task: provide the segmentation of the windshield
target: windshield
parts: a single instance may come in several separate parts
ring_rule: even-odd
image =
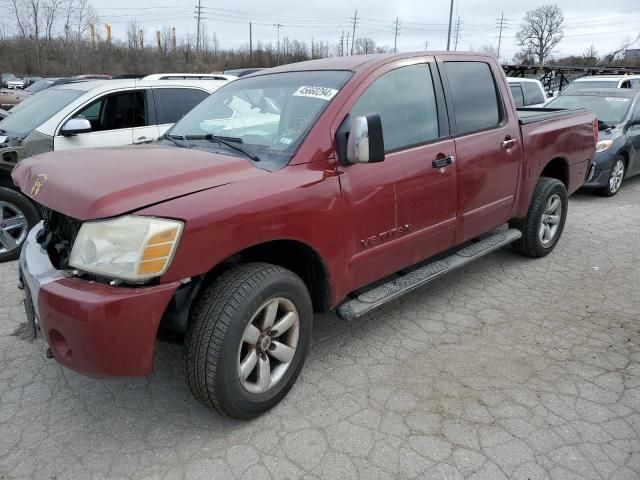
[[[352,73],[344,71],[305,71],[264,75],[235,80],[215,92],[182,118],[168,133],[169,138],[182,140],[185,145],[203,148],[227,148],[232,155],[240,153],[214,142],[216,136],[232,142],[261,160],[260,168],[273,169],[286,165],[318,117],[350,77]]]
[[[30,132],[41,125],[55,114],[74,100],[86,92],[66,89],[52,89],[37,94],[30,97],[28,102],[23,102],[14,108],[10,115],[0,122],[0,130],[11,136],[22,138],[26,137]]]
[[[36,82],[24,90],[29,92],[34,93],[44,90],[50,87],[55,81],[55,79],[45,79]]]
[[[618,79],[612,79],[610,80],[597,80],[577,81],[573,82],[565,88],[562,92],[562,94],[571,93],[576,91],[589,89],[600,88],[617,88],[618,84]]]
[[[631,98],[608,96],[580,95],[565,95],[563,94],[546,104],[546,107],[571,109],[578,108],[585,108],[595,112],[597,119],[611,125],[621,123],[625,118],[631,104]]]

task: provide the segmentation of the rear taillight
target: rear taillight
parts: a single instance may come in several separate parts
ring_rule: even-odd
[[[596,119],[595,118],[592,124],[593,128],[594,141],[594,145],[597,144],[599,135],[598,132],[599,132],[598,125],[598,120]]]

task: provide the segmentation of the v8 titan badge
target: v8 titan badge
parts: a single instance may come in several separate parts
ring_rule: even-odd
[[[46,174],[39,174],[35,176],[34,183],[32,187],[30,192],[32,197],[37,197],[40,192],[41,189],[44,184],[48,179]]]

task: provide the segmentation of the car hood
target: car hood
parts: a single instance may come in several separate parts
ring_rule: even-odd
[[[140,209],[150,205],[200,191],[269,173],[254,166],[247,160],[237,157],[196,150],[154,145],[148,146],[56,151],[31,157],[21,161],[12,174],[13,180],[23,193],[46,207],[82,221],[115,216]]]

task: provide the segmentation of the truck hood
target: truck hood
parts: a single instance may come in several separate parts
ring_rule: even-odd
[[[268,173],[252,165],[249,160],[203,151],[155,145],[147,146],[57,151],[31,157],[19,162],[12,175],[14,182],[24,194],[46,207],[82,221],[115,216],[140,209],[156,203]]]

